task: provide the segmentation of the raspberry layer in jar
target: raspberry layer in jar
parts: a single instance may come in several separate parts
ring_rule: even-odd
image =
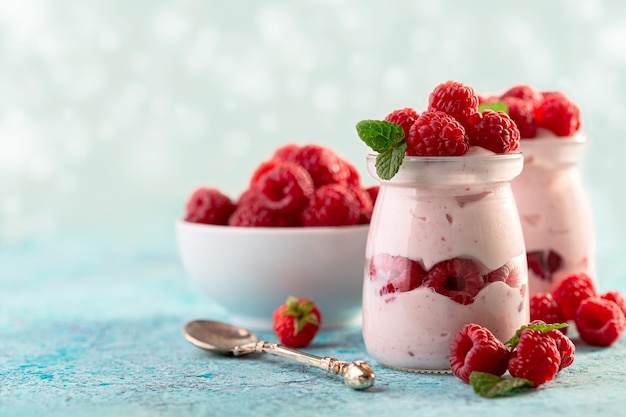
[[[508,340],[521,325],[529,322],[527,278],[524,238],[509,181],[522,170],[523,159],[520,154],[496,155],[476,148],[463,157],[406,157],[398,173],[389,181],[380,180],[380,189],[370,227],[366,251],[366,265],[363,290],[363,336],[368,353],[381,364],[394,368],[417,371],[449,371],[449,342],[456,331],[466,323],[476,323],[488,328],[502,341]],[[367,156],[368,171],[376,178],[375,153]]]
[[[592,208],[578,168],[586,142],[585,136],[579,134],[572,137],[557,137],[545,132],[538,138],[520,140],[520,148],[525,157],[524,168],[521,174],[512,181],[512,188],[516,199],[524,234],[528,261],[530,294],[553,291],[568,274],[575,272],[586,272],[596,281],[595,236]]]

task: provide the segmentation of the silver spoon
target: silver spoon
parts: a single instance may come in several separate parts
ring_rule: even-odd
[[[208,320],[194,320],[185,324],[183,331],[185,338],[197,347],[210,351],[238,356],[256,352],[266,353],[287,358],[322,369],[333,374],[341,374],[345,384],[351,388],[359,390],[367,389],[373,385],[376,375],[370,365],[363,361],[347,362],[328,357],[323,358],[305,353],[279,344],[262,341],[253,333],[245,329],[221,322]]]

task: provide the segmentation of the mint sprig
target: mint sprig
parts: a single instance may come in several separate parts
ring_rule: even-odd
[[[564,323],[547,324],[537,322],[539,323],[531,323],[527,325],[522,325],[516,332],[512,338],[504,344],[512,350],[518,345],[521,332],[526,329],[537,330],[543,332],[548,332],[552,330],[556,330],[568,327],[568,324]]]
[[[362,141],[366,143],[373,151],[378,152],[375,165],[377,174],[381,179],[386,180],[392,179],[398,171],[404,158],[407,147],[406,141],[404,137],[404,130],[399,125],[389,122],[377,120],[364,120],[357,123],[356,128],[358,134]]]
[[[504,102],[500,101],[496,101],[494,102],[484,103],[480,105],[479,104],[478,110],[479,112],[483,112],[485,110],[501,111],[507,113],[508,115],[509,111],[508,107]]]
[[[524,378],[503,378],[499,376],[483,372],[473,371],[470,375],[469,381],[475,392],[485,398],[489,398],[509,396],[520,393],[529,391],[533,387],[533,382]]]

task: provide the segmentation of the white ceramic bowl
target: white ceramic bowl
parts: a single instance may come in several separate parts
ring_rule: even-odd
[[[197,224],[180,220],[176,223],[178,246],[183,265],[191,279],[198,284],[213,301],[225,309],[232,323],[259,330],[271,328],[273,311],[290,296],[313,298],[322,313],[322,328],[338,327],[359,322],[361,314],[362,284],[364,273],[366,241],[369,225],[335,227],[279,228],[234,227]]]

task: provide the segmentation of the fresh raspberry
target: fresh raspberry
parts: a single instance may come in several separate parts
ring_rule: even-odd
[[[537,134],[537,124],[535,119],[534,108],[533,104],[520,98],[510,97],[506,97],[502,99],[508,108],[508,114],[520,131],[520,138],[534,138]]]
[[[526,85],[517,85],[508,89],[508,90],[501,94],[500,99],[506,102],[506,98],[513,98],[520,99],[530,104],[533,109],[542,102],[543,96],[541,92],[536,90],[530,86]]]
[[[313,300],[305,298],[288,297],[285,303],[278,307],[273,313],[273,329],[279,340],[283,345],[294,348],[302,348],[308,346],[315,336],[321,325],[322,321],[321,313]]]
[[[554,298],[560,307],[566,320],[574,320],[576,316],[576,312],[580,304],[584,299],[597,296],[597,294],[591,279],[586,273],[575,273],[567,276],[561,282],[552,292]]]
[[[380,291],[381,296],[387,294],[398,292],[408,292],[420,286],[422,282],[425,272],[420,263],[414,260],[401,256],[391,255],[386,253],[378,254],[371,258],[369,268],[369,279],[373,281],[381,279],[386,281]]]
[[[335,226],[354,225],[359,222],[361,205],[355,196],[345,185],[337,184],[330,184],[319,187],[315,191],[314,196],[310,203],[303,211],[301,216],[303,226],[309,227],[316,226]]]
[[[488,95],[490,96],[482,95],[478,95],[479,105],[491,103],[496,102],[500,100],[500,97],[496,95]]]
[[[530,307],[530,320],[535,321],[539,320],[548,324],[563,323],[566,321],[560,307],[554,298],[551,293],[539,293],[532,295],[529,301]],[[567,328],[561,329],[561,331],[565,332]]]
[[[428,111],[442,111],[450,115],[464,126],[467,118],[478,111],[479,100],[477,95],[473,88],[458,82],[452,81],[448,81],[435,87],[429,96]]]
[[[228,225],[240,227],[295,227],[300,226],[300,221],[299,216],[295,216],[288,213],[282,214],[270,209],[265,204],[268,200],[257,191],[251,190],[246,190],[239,199],[235,210],[229,218]]]
[[[590,345],[597,346],[609,346],[620,338],[626,326],[626,318],[618,305],[612,301],[598,297],[589,297],[581,302],[576,312],[575,321],[576,326],[581,339]]]
[[[558,349],[556,340],[550,335],[539,330],[529,329],[523,329],[520,333],[519,342],[512,353],[508,365],[508,369],[511,376],[516,377],[525,378],[533,382],[533,386],[537,387],[553,379],[556,375],[560,368],[561,360],[561,354]]]
[[[406,154],[412,156],[456,156],[465,154],[469,148],[469,144],[463,126],[451,116],[441,111],[427,111],[422,113],[411,127],[409,134],[406,140],[407,144],[407,149]]]
[[[351,163],[345,160],[341,159],[341,164],[343,165],[343,169],[347,174],[345,182],[348,186],[361,186],[361,177],[359,172],[355,166]]]
[[[363,188],[359,186],[346,186],[347,192],[352,193],[358,202],[359,206],[359,217],[358,224],[369,224],[372,216],[373,204],[370,196],[368,192]]]
[[[302,147],[297,144],[286,144],[276,149],[271,159],[276,159],[290,161],[293,157],[296,152]]]
[[[574,362],[575,346],[573,342],[565,334],[564,329],[553,330],[546,332],[547,334],[555,340],[557,348],[560,354],[561,359],[559,367],[559,371],[569,366]]]
[[[556,252],[550,249],[550,250],[527,252],[527,261],[529,270],[542,280],[550,282],[552,281],[553,274],[560,269],[562,262],[562,257]]]
[[[619,292],[615,291],[609,291],[599,296],[601,297],[601,298],[615,302],[625,315],[626,315],[626,300]]]
[[[520,132],[516,125],[506,113],[492,110],[484,110],[483,112],[474,114],[467,119],[466,130],[469,140],[470,145],[480,146],[493,152],[499,154],[513,152],[519,148]]]
[[[450,355],[449,359],[451,368],[453,374],[465,382],[469,382],[470,375],[473,371],[484,372],[500,376],[506,372],[509,358],[509,353],[505,345],[494,336],[488,329],[476,324],[466,324],[455,334],[450,343]]]
[[[404,138],[408,138],[410,128],[420,115],[413,109],[408,107],[401,109],[395,110],[389,114],[385,117],[384,121],[390,122],[398,125],[403,128],[404,134]]]
[[[379,185],[375,185],[367,188],[366,189],[366,190],[370,196],[373,205],[375,203],[377,199],[380,187]]]
[[[229,218],[235,209],[235,205],[230,198],[215,188],[200,187],[193,192],[186,204],[186,214],[184,220],[189,222],[206,224],[221,225],[227,225]]]
[[[295,163],[303,167],[308,171],[312,178],[316,189],[327,184],[345,183],[350,174],[342,162],[342,159],[330,149],[328,148],[313,144],[309,144],[301,147],[290,154],[287,160]]]
[[[482,288],[484,283],[479,267],[473,260],[461,258],[455,258],[443,261],[436,264],[428,271],[424,280],[424,285],[431,288],[438,293],[448,297],[458,303],[466,305],[472,303],[475,297]]]
[[[308,205],[314,193],[314,187],[312,178],[304,168],[296,164],[284,161],[273,160],[261,165],[253,175],[253,181],[251,188],[259,192],[266,200],[265,207],[273,211],[281,213],[298,213]]]
[[[535,110],[535,116],[538,126],[550,130],[558,136],[564,137],[573,135],[580,129],[581,121],[579,108],[563,94],[558,92],[553,92],[548,95],[544,94],[544,99]]]

